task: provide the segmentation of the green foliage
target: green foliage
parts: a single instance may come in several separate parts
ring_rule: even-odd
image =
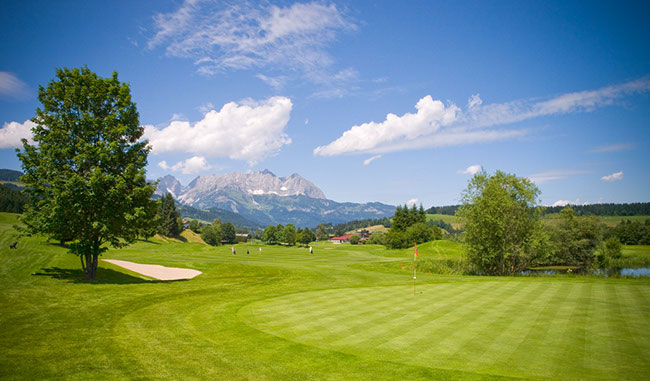
[[[221,239],[227,243],[231,244],[235,242],[236,234],[235,228],[233,224],[229,222],[228,222],[221,224]]]
[[[397,206],[395,213],[392,219],[392,224],[391,228],[400,231],[405,231],[408,227],[417,223],[426,223],[426,214],[421,205],[419,210],[414,204],[410,210],[407,205],[402,206]]]
[[[296,240],[300,243],[304,245],[308,245],[310,243],[314,241],[316,241],[316,236],[312,230],[307,228],[303,229],[298,229]]]
[[[359,243],[360,239],[360,237],[356,235],[351,235],[349,239],[350,244],[355,245]]]
[[[629,219],[622,221],[616,226],[608,231],[606,235],[614,236],[622,243],[628,245],[646,245],[650,244],[650,219],[646,219],[643,223],[640,221],[632,221]]]
[[[402,206],[397,206],[394,216],[392,220],[392,225],[385,238],[385,242],[386,246],[393,249],[410,247],[417,243],[421,243],[442,238],[442,233],[439,228],[428,225],[426,221],[426,214],[421,205],[419,209],[414,205],[410,208],[406,205]]]
[[[426,213],[431,214],[438,214],[454,216],[459,208],[461,206],[459,205],[452,205],[448,206],[432,207],[426,210]]]
[[[175,207],[175,202],[171,194],[167,192],[161,199],[158,211],[159,224],[158,230],[160,234],[169,237],[174,237],[180,234],[182,230],[182,220],[178,223],[181,218]]]
[[[285,242],[284,231],[284,226],[281,224],[277,224],[275,227],[275,236],[277,243],[281,243]]]
[[[370,235],[370,237],[367,242],[368,244],[387,245],[387,234],[383,232],[374,232],[374,233]]]
[[[191,220],[189,224],[189,229],[196,233],[200,233],[200,229],[201,225],[198,220]]]
[[[604,242],[604,252],[607,257],[611,259],[617,259],[621,258],[622,254],[622,246],[619,240],[615,237],[611,237]]]
[[[221,245],[222,239],[222,225],[220,219],[215,219],[212,224],[209,224],[201,228],[201,236],[202,240],[208,244],[213,246],[217,246]]]
[[[553,247],[550,260],[553,264],[562,265],[589,267],[593,265],[595,257],[595,253],[602,239],[603,224],[595,216],[585,217],[576,217],[571,207],[566,207],[560,212],[561,218],[558,224],[549,227]]]
[[[315,233],[317,240],[321,241],[324,240],[328,240],[329,238],[329,232],[326,225],[324,223],[320,223],[317,227]]]
[[[268,244],[276,244],[278,241],[277,232],[277,228],[273,225],[268,225],[264,230],[262,234],[262,241]]]
[[[295,245],[296,241],[296,230],[293,224],[287,224],[287,225],[283,230],[283,240],[282,242],[287,244],[291,246]]]
[[[498,171],[492,177],[482,170],[472,178],[462,196],[463,203],[457,213],[462,219],[465,228],[464,239],[467,246],[468,259],[480,272],[490,275],[502,275],[518,273],[543,257],[548,247],[548,240],[544,233],[536,206],[539,190],[530,180]]]
[[[94,279],[99,257],[106,249],[105,242],[114,247],[122,247],[133,242],[151,214],[149,210],[156,207],[151,199],[155,186],[146,182],[145,169],[149,149],[146,141],[139,141],[144,131],[139,123],[136,105],[132,101],[128,84],[119,82],[116,71],[110,78],[101,78],[87,68],[77,69],[56,69],[56,79],[51,81],[46,88],[39,87],[38,98],[43,108],[36,108],[36,115],[32,120],[36,125],[32,130],[34,146],[23,140],[23,151],[18,153],[25,175],[20,179],[25,185],[29,201],[22,218],[28,234],[44,234],[53,238],[71,241],[70,251],[82,258],[82,267],[88,279]]]
[[[371,219],[365,219],[350,221],[345,223],[337,224],[333,227],[333,231],[339,228],[345,232],[365,228],[372,226],[381,225],[385,226],[386,228],[390,228],[392,224],[389,217],[383,217],[385,218]]]
[[[570,205],[576,215],[581,216],[587,216],[591,215],[600,216],[635,216],[650,215],[650,202],[642,202],[640,203],[610,203],[598,204],[576,205]],[[559,206],[546,208],[545,213],[548,214],[559,213],[565,207]]]
[[[23,213],[25,205],[28,201],[28,197],[18,190],[12,189],[0,183],[0,212]]]

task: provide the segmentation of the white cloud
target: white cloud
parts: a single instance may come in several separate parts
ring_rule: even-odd
[[[612,182],[619,181],[623,179],[624,175],[622,171],[601,177],[601,180],[607,182]]]
[[[618,143],[620,144],[615,144],[600,146],[596,147],[592,150],[589,152],[596,153],[604,153],[622,151],[632,150],[634,148],[634,144],[628,143]]]
[[[318,72],[332,63],[332,59],[325,51],[326,46],[335,39],[338,32],[356,29],[356,25],[345,16],[334,4],[326,5],[318,2],[298,3],[285,7],[265,3],[235,2],[230,3],[186,0],[179,9],[171,13],[154,15],[154,22],[156,33],[148,42],[148,47],[152,49],[163,45],[168,55],[193,59],[198,67],[199,72],[210,75],[229,70],[271,67],[294,71],[298,70],[307,73]]]
[[[418,204],[420,202],[418,198],[413,198],[406,202],[407,206],[411,207]]]
[[[207,113],[215,108],[215,106],[210,102],[208,102],[203,104],[197,108],[203,115],[207,114]]]
[[[285,76],[270,77],[263,74],[257,74],[256,77],[275,89],[275,90],[279,90],[282,89],[287,80],[287,77]]]
[[[538,185],[548,182],[553,181],[559,180],[574,176],[590,173],[589,171],[569,169],[553,169],[549,170],[540,172],[529,175],[528,178],[533,182]]]
[[[499,104],[485,104],[478,94],[472,95],[468,100],[465,112],[452,103],[445,106],[440,100],[433,100],[429,94],[417,102],[417,114],[407,113],[401,116],[389,113],[383,123],[371,122],[353,126],[333,142],[315,149],[313,154],[326,156],[331,155],[373,153],[383,153],[406,150],[494,141],[522,137],[529,133],[526,129],[516,128],[506,129],[500,126],[510,124],[537,117],[583,111],[591,111],[597,107],[612,104],[615,100],[632,94],[650,91],[650,77],[636,80],[595,90],[564,94],[546,101],[526,100],[515,101]],[[322,91],[322,96],[344,96],[343,92]]]
[[[22,144],[21,139],[27,139],[30,144],[33,144],[31,129],[37,125],[30,120],[26,120],[24,123],[12,122],[4,123],[0,131],[0,149],[13,148],[22,148]]]
[[[482,167],[481,165],[472,165],[463,170],[458,170],[457,173],[462,174],[468,174],[473,175],[481,171]]]
[[[572,204],[572,202],[568,200],[559,200],[552,204],[553,207],[563,206],[562,207],[566,206],[570,204]]]
[[[193,124],[186,121],[173,121],[166,127],[159,129],[150,125],[145,126],[143,138],[148,139],[154,154],[169,152],[184,152],[209,157],[228,157],[232,159],[245,160],[252,165],[274,154],[291,141],[284,131],[289,120],[292,107],[291,99],[284,97],[274,97],[258,102],[247,100],[238,103],[232,102],[225,104],[219,111],[213,110],[206,113],[203,119]]]
[[[176,121],[183,121],[188,119],[182,114],[178,113],[173,113],[171,118],[170,118],[169,122]]]
[[[371,157],[365,160],[364,159],[363,165],[366,166],[368,165],[375,160],[380,158],[383,156],[381,155],[375,155]]]
[[[441,101],[434,100],[429,96],[425,96],[416,103],[417,114],[407,113],[401,116],[390,113],[382,123],[371,122],[354,126],[335,141],[325,146],[316,147],[314,154],[326,156],[337,155],[347,153],[384,152],[391,149],[394,144],[406,141],[412,141],[421,137],[433,134],[442,126],[447,125],[455,121],[460,110],[457,106],[451,104],[446,107]]]
[[[24,98],[29,95],[28,87],[25,83],[12,73],[8,72],[0,71],[0,97],[15,98],[19,99]]]
[[[213,167],[208,165],[205,157],[195,156],[188,159],[179,162],[172,166],[169,166],[166,161],[162,161],[158,163],[161,168],[177,172],[179,171],[185,174],[196,174],[207,170]]]
[[[305,119],[305,120],[304,124],[307,125],[309,124],[309,119]]]

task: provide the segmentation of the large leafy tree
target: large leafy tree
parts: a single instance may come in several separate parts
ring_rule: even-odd
[[[20,180],[25,184],[29,202],[22,217],[27,234],[44,234],[54,238],[70,241],[70,251],[79,256],[87,279],[95,279],[99,257],[109,246],[122,247],[134,241],[148,218],[155,214],[155,204],[151,198],[155,186],[144,179],[149,149],[146,141],[139,140],[143,133],[135,103],[131,99],[129,84],[119,81],[116,71],[110,78],[102,78],[85,67],[80,69],[56,69],[56,78],[45,87],[39,87],[38,98],[41,104],[32,120],[36,125],[32,130],[34,145],[23,139],[23,151],[18,153],[25,174]]]
[[[490,275],[502,275],[516,273],[526,268],[547,251],[547,239],[540,221],[540,211],[536,206],[538,200],[539,190],[530,180],[499,171],[490,176],[482,170],[472,178],[462,196],[462,205],[456,213],[462,218],[465,230],[464,239],[467,247],[468,259],[483,273]]]

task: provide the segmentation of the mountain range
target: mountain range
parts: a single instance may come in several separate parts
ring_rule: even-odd
[[[395,207],[377,202],[360,204],[356,203],[344,203],[328,200],[322,190],[306,179],[295,173],[286,177],[279,177],[268,170],[244,173],[234,172],[222,175],[215,174],[197,177],[185,187],[175,177],[168,175],[159,179],[156,194],[161,195],[169,193],[182,205],[191,207],[204,212],[222,210],[227,214],[234,213],[259,226],[265,226],[271,224],[293,224],[300,227],[312,227],[322,222],[335,224],[358,219],[389,217],[393,215]],[[184,217],[190,217],[187,209]]]

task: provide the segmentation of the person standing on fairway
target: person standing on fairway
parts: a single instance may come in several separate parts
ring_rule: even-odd
[[[235,246],[231,247],[232,254],[235,255],[236,255],[236,252],[234,247]]]
[[[313,247],[311,246],[309,246],[309,253],[312,254],[313,254]]]
[[[262,249],[263,248],[259,247],[259,252],[260,256],[262,253]]]

